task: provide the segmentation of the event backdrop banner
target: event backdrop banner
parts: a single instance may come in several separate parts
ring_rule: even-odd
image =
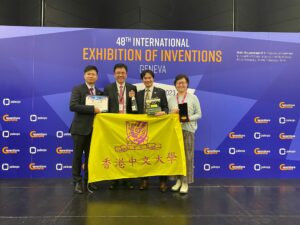
[[[299,111],[300,97],[299,93],[300,73],[300,33],[265,33],[181,31],[131,30],[73,28],[16,27],[0,26],[0,96],[1,100],[0,109],[1,118],[0,129],[0,178],[71,177],[71,165],[73,149],[71,136],[68,132],[73,115],[69,110],[70,92],[73,86],[83,83],[83,68],[91,63],[99,68],[99,79],[96,86],[101,89],[106,85],[114,81],[113,72],[114,64],[122,62],[128,65],[128,82],[137,85],[138,89],[143,88],[139,75],[145,69],[152,69],[155,74],[155,85],[165,89],[168,97],[176,94],[173,82],[176,75],[180,73],[186,74],[190,77],[189,91],[198,97],[201,105],[202,117],[198,122],[198,129],[195,135],[195,176],[201,178],[300,178],[300,139]]]

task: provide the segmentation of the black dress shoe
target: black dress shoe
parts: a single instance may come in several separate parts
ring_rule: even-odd
[[[143,190],[148,189],[148,180],[144,179],[142,179],[141,182],[139,189],[139,190]]]
[[[134,189],[134,187],[130,181],[126,180],[125,181],[124,179],[123,184],[126,188],[130,190]]]
[[[98,186],[96,184],[92,183],[90,183],[89,185],[88,183],[88,188],[93,191],[95,191],[99,190]]]
[[[98,188],[95,184],[91,183],[90,184],[86,183],[84,185],[84,192],[95,193],[93,192],[98,190]]]
[[[82,194],[83,192],[82,183],[80,182],[76,182],[78,183],[75,183],[74,189],[74,193],[78,194]]]
[[[84,191],[84,192],[88,192],[93,193],[93,192],[98,190],[100,188],[96,187],[98,186],[92,183],[88,184],[89,183],[84,183],[84,189],[83,187]]]
[[[115,180],[114,182],[113,180],[109,188],[111,190],[115,190],[117,188],[118,184],[118,180]]]
[[[160,184],[160,188],[159,186],[161,192],[163,192],[163,193],[167,191],[168,189],[168,188],[165,182],[161,182]]]

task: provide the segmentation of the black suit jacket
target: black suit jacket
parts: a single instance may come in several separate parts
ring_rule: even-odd
[[[109,112],[112,113],[119,113],[119,105],[118,94],[118,90],[116,82],[115,82],[108,85],[104,88],[104,95],[109,97]],[[135,91],[136,94],[137,92],[136,86],[133,85],[128,83],[125,83],[126,91],[126,113],[132,113],[131,104],[131,98],[129,97],[129,93],[131,90]]]
[[[70,111],[75,112],[73,120],[70,129],[70,133],[72,134],[83,135],[87,135],[91,133],[93,127],[94,113],[94,106],[86,106],[85,103],[86,96],[90,94],[88,88],[86,84],[82,84],[73,88],[69,106],[70,110]],[[96,95],[102,95],[104,94],[100,90],[96,89]]]
[[[164,110],[167,114],[169,111],[168,104],[165,91],[164,90],[160,88],[154,87],[153,90],[151,98],[158,98],[160,99],[160,103],[159,105],[161,108],[163,112]],[[144,113],[144,103],[145,89],[140,91],[137,94],[138,114],[142,114]]]

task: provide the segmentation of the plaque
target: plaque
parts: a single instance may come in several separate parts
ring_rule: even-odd
[[[180,122],[189,122],[188,111],[188,107],[187,103],[181,103],[183,104],[178,104],[179,112]]]
[[[161,107],[159,106],[160,104],[160,99],[158,98],[153,98],[155,99],[150,99],[146,100],[146,111],[148,115],[156,115],[154,114],[161,111]]]

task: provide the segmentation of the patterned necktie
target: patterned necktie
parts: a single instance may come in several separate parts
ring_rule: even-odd
[[[89,91],[90,89],[90,94],[93,95],[94,95],[94,88],[90,88]]]
[[[148,88],[145,90],[146,92],[144,106],[144,113],[147,113],[146,101],[150,99],[150,91]]]

